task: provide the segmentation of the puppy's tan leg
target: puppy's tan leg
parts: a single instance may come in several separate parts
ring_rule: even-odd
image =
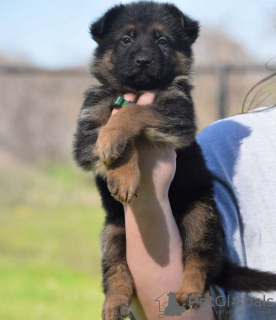
[[[183,278],[182,283],[180,287],[175,293],[176,301],[180,304],[178,305],[184,306],[188,308],[192,308],[196,309],[200,306],[199,301],[203,298],[206,291],[205,287],[206,287],[207,270],[207,266],[195,256],[194,257],[190,257],[189,261],[187,261],[185,265]]]
[[[200,305],[199,303],[201,298],[203,298],[209,285],[211,277],[220,269],[221,261],[219,250],[214,253],[214,248],[216,248],[221,241],[221,235],[218,231],[216,235],[209,233],[213,230],[219,230],[217,215],[214,212],[213,200],[211,196],[210,198],[205,198],[190,205],[190,208],[183,218],[183,219],[179,226],[182,234],[184,236],[183,241],[184,246],[183,251],[183,261],[184,267],[182,284],[175,294],[177,302],[186,307],[198,308]],[[194,301],[190,300],[193,295],[195,297]]]
[[[137,150],[134,145],[134,142],[130,142],[127,146],[121,158],[118,159],[109,166],[107,172],[107,181],[109,190],[114,197],[121,202],[128,203],[132,201],[134,197],[137,197],[140,181],[140,173],[138,165],[138,154]]]
[[[99,134],[97,142],[97,147],[99,156],[101,160],[104,164],[109,165],[121,156],[129,142],[142,133],[143,129],[148,125],[154,125],[154,123],[157,123],[156,116],[149,106],[139,106],[135,104],[132,104],[125,107],[111,117],[105,126],[101,128]]]
[[[103,280],[104,291],[106,296],[102,312],[102,320],[120,320],[127,316],[129,312],[129,307],[133,294],[134,287],[133,280],[127,265],[126,258],[126,246],[125,231],[124,227],[118,226],[114,224],[109,224],[105,226],[102,235],[102,258]]]

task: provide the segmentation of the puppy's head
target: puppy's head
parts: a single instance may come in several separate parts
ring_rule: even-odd
[[[198,35],[199,31],[199,26],[197,22],[191,19],[180,11],[173,5],[150,2],[136,2],[131,4],[115,6],[104,14],[101,18],[91,25],[90,30],[93,38],[98,44],[92,66],[92,72],[101,82],[123,90],[142,90],[157,89],[168,86],[176,76],[190,73],[190,69],[192,62],[192,52],[191,47]]]

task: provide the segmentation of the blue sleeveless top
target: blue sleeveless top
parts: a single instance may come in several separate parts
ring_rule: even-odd
[[[208,166],[214,177],[214,187],[216,203],[221,214],[221,219],[225,234],[224,253],[233,261],[241,265],[265,271],[270,271],[276,273],[276,107],[272,108],[259,108],[250,113],[237,115],[214,123],[205,129],[198,135],[197,140],[202,149]],[[239,292],[226,292],[221,288],[214,286],[211,290],[211,295],[214,302],[214,310],[217,314],[218,319],[241,320],[269,320],[276,319],[276,292],[254,293],[247,294]]]

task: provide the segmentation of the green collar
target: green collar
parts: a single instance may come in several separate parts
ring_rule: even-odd
[[[114,107],[123,107],[130,103],[134,103],[131,101],[129,101],[124,98],[124,96],[120,96],[118,97],[111,103],[110,107],[111,111],[112,111]]]

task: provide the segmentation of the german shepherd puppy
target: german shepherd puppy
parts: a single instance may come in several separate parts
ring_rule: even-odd
[[[101,84],[87,90],[85,94],[85,100],[80,112],[74,143],[74,158],[84,170],[93,170],[106,214],[105,226],[102,235],[102,254],[103,286],[106,297],[102,313],[103,320],[118,320],[127,316],[134,291],[134,284],[126,262],[126,245],[123,203],[131,201],[138,194],[140,177],[135,140],[142,137],[158,148],[173,147],[177,153],[177,169],[169,191],[169,198],[173,214],[183,239],[183,262],[185,273],[182,284],[176,293],[176,299],[180,305],[188,306],[188,296],[193,295],[202,298],[211,284],[219,285],[228,290],[247,291],[268,291],[276,289],[276,276],[270,273],[265,273],[239,266],[229,261],[222,253],[223,233],[213,195],[213,183],[211,174],[206,167],[200,148],[195,140],[196,130],[195,118],[191,90],[192,46],[199,34],[199,24],[183,13],[173,5],[142,1],[113,7],[98,20],[92,24],[90,29],[93,39],[98,43],[92,64],[92,73]],[[150,105],[129,104],[111,117],[110,105],[118,97],[130,91],[138,95],[145,91],[154,89],[159,90],[154,103]]]

